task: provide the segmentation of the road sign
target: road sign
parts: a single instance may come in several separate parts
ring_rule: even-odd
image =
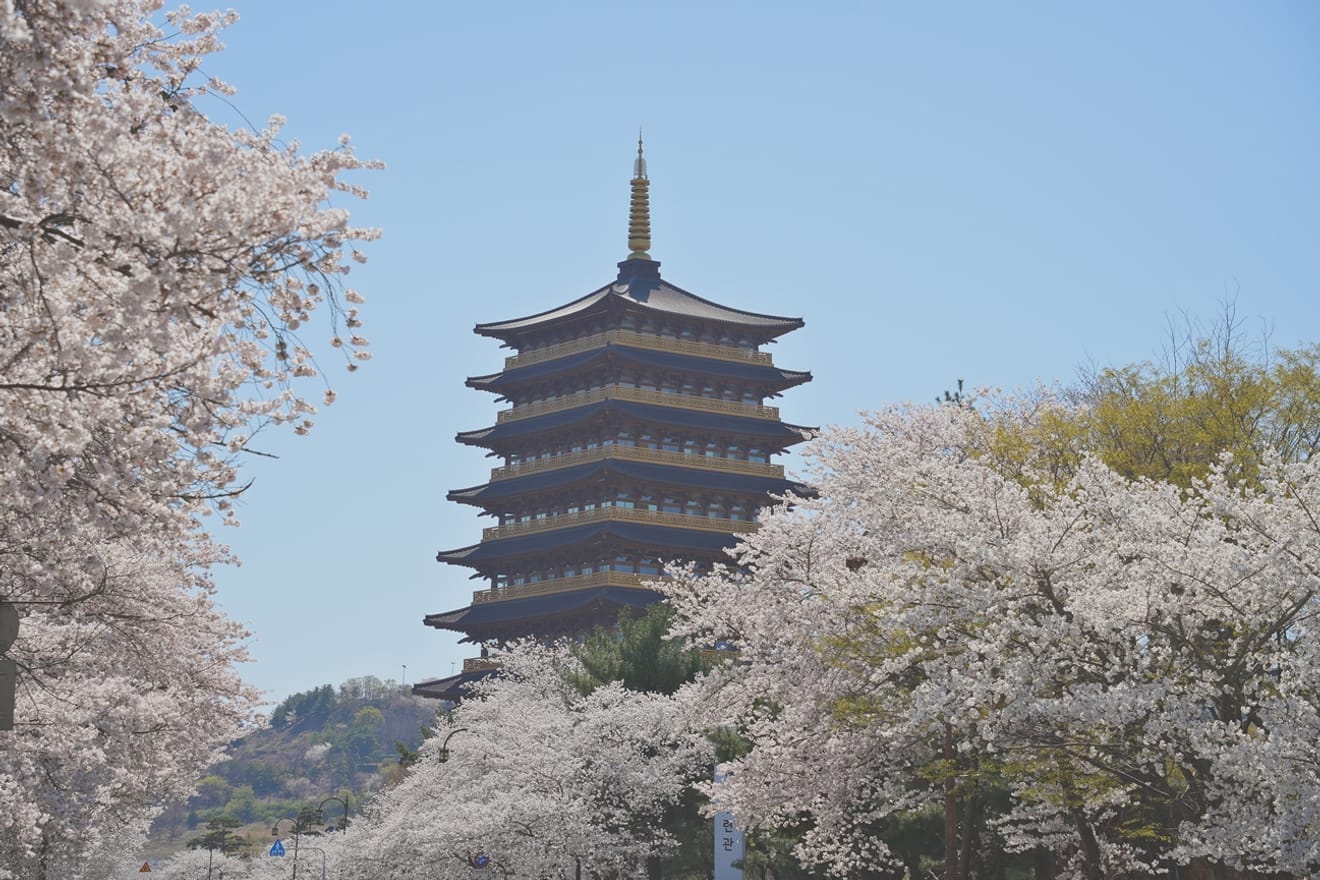
[[[148,862],[144,862],[140,869],[139,868],[139,873],[147,873],[152,871]]]
[[[276,840],[269,850],[269,854],[274,857],[283,857],[285,854],[285,849],[280,839],[276,839]]]
[[[490,859],[489,855],[482,851],[477,851],[470,857],[470,862],[473,867],[479,869],[484,869],[490,867]]]

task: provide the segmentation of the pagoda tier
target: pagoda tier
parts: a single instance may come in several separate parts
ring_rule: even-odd
[[[734,451],[728,456],[737,459],[752,447],[777,453],[809,436],[812,429],[778,422],[778,408],[653,393],[619,385],[579,392],[538,406],[503,411],[495,426],[456,434],[457,443],[487,448],[502,456],[516,455],[518,448],[541,451],[538,447],[573,449],[573,438],[615,439],[614,425],[631,423],[632,440],[646,444],[645,448],[666,448],[661,432],[672,428],[671,436],[727,438]]]
[[[498,339],[513,350],[500,372],[468,378],[468,387],[491,392],[508,404],[491,427],[458,433],[457,442],[483,448],[500,460],[486,483],[447,493],[450,501],[473,505],[495,520],[477,543],[436,554],[439,562],[468,567],[485,584],[465,607],[425,616],[425,625],[462,633],[466,642],[498,643],[519,638],[554,639],[614,624],[622,612],[638,612],[662,597],[649,587],[664,579],[667,567],[682,562],[704,570],[728,559],[727,551],[756,528],[757,512],[774,497],[808,493],[769,459],[811,435],[813,429],[787,424],[766,400],[811,379],[810,373],[779,368],[760,346],[804,325],[803,320],[734,309],[697,296],[660,279],[659,264],[649,258],[649,222],[643,197],[630,214],[630,258],[619,264],[617,279],[563,306],[521,318],[476,326],[476,333]],[[455,698],[466,684],[489,670],[466,666],[462,674],[417,685],[416,693]],[[639,154],[633,199],[648,186]]]
[[[763,499],[767,494],[804,493],[807,487],[771,473],[747,473],[729,472],[718,466],[707,469],[700,456],[684,456],[680,467],[664,461],[648,461],[643,456],[650,451],[624,447],[598,447],[599,456],[581,463],[527,472],[466,489],[453,490],[447,495],[448,500],[481,506],[489,513],[513,513],[522,507],[555,504],[565,508],[581,505],[589,497],[599,506],[655,505],[658,501],[645,499],[648,487],[658,487],[666,493],[672,490],[704,490]],[[615,457],[618,452],[631,453],[625,457]]]
[[[761,314],[729,308],[694,295],[659,278],[659,262],[633,259],[621,263],[617,280],[563,306],[523,318],[477,325],[474,332],[499,339],[521,353],[556,345],[575,342],[610,330],[630,330],[656,337],[672,336],[681,339],[752,349],[804,325],[802,319]]]
[[[750,362],[738,356],[764,353],[698,343],[644,337],[626,331],[613,331],[585,341],[593,347],[579,351],[577,345],[558,346],[567,352],[509,368],[497,374],[468,378],[467,386],[500,394],[502,399],[525,404],[557,386],[557,380],[568,374],[579,374],[591,385],[604,385],[605,378],[637,387],[647,378],[663,377],[664,383],[692,396],[703,390],[707,396],[727,395],[726,400],[757,399],[777,395],[785,389],[810,381],[811,373],[780,370],[768,361]],[[542,349],[537,354],[545,355],[550,350]],[[651,386],[660,391],[659,382]]]

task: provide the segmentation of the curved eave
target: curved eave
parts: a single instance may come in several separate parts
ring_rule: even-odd
[[[661,280],[653,285],[635,281],[630,285],[614,282],[561,306],[521,318],[475,325],[474,332],[502,340],[507,344],[516,345],[517,339],[559,323],[570,321],[591,313],[595,309],[607,310],[614,304],[665,315],[730,324],[744,329],[760,339],[768,340],[804,326],[802,318],[762,314],[728,307],[703,298]]]
[[[499,442],[577,425],[607,410],[653,424],[717,431],[780,440],[784,447],[800,442],[815,433],[816,429],[793,425],[769,419],[760,419],[672,407],[609,399],[566,410],[502,423],[491,427],[457,434],[457,442],[491,449]]]
[[[805,497],[809,491],[805,485],[780,478],[711,470],[695,467],[686,467],[607,458],[602,460],[503,480],[449,492],[447,500],[482,506],[505,499],[518,498],[532,493],[562,490],[576,485],[600,482],[612,476],[631,478],[648,484],[668,485],[754,495],[782,494],[788,492]]]
[[[484,376],[469,377],[465,382],[468,387],[504,395],[522,384],[551,378],[594,366],[598,363],[611,360],[637,366],[657,368],[761,384],[774,393],[811,381],[811,372],[791,371],[765,365],[634,347],[618,343],[609,343],[599,348],[570,354],[559,358]]]
[[[686,557],[693,553],[705,555],[716,554],[737,544],[741,536],[734,533],[606,520],[599,522],[486,541],[470,546],[437,553],[437,562],[468,566],[481,571],[491,563],[577,547],[591,543],[604,543],[611,540],[624,544],[658,549],[661,553],[672,552],[678,557]]]
[[[452,676],[420,682],[413,685],[412,694],[419,697],[448,700],[457,702],[467,695],[467,688],[498,670],[486,669],[477,671],[465,672]]]
[[[518,631],[525,630],[528,624],[543,624],[552,629],[555,621],[571,616],[575,617],[592,608],[621,610],[626,607],[643,608],[662,600],[664,596],[652,590],[622,587],[598,587],[563,593],[482,603],[451,611],[428,615],[423,620],[427,626],[466,633],[469,637],[462,641],[480,641],[499,636],[504,628],[513,627]]]

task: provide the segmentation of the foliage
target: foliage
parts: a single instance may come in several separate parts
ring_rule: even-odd
[[[351,801],[353,811],[372,790],[398,776],[399,746],[414,752],[435,716],[435,703],[402,692],[397,683],[368,677],[353,679],[336,689],[329,684],[291,696],[276,707],[273,718],[285,712],[286,724],[253,730],[229,746],[224,760],[211,768],[188,803],[200,824],[220,816],[232,816],[267,829],[279,817],[297,815],[300,809],[332,795]],[[152,837],[168,848],[171,836],[182,829],[158,822]],[[341,807],[327,804],[327,821],[339,822]],[[325,710],[305,714],[289,707],[324,704]],[[177,816],[177,809],[168,809],[165,816]]]
[[[15,0],[0,5],[0,380],[0,479],[7,499],[0,513],[0,591],[23,615],[18,640],[9,652],[19,668],[15,731],[0,740],[0,877],[79,877],[89,864],[123,853],[164,799],[183,794],[252,713],[256,698],[235,676],[243,632],[213,607],[209,569],[229,556],[202,528],[209,515],[232,519],[232,499],[244,489],[237,466],[258,430],[271,423],[308,431],[316,407],[298,389],[318,373],[312,347],[301,338],[318,313],[327,319],[326,335],[352,368],[367,357],[356,306],[361,297],[342,283],[356,243],[375,234],[349,226],[346,212],[329,201],[357,191],[343,176],[365,166],[347,146],[307,156],[280,140],[278,118],[260,132],[230,129],[207,120],[200,103],[233,90],[197,73],[233,16],[159,12],[153,0]]]
[[[593,634],[570,649],[580,665],[580,672],[568,673],[572,682],[584,696],[601,685],[617,681],[629,690],[671,695],[703,669],[701,652],[668,635],[674,611],[667,603],[658,603],[649,607],[644,615],[636,616],[624,611],[613,629],[598,628]]]
[[[612,681],[583,694],[566,680],[564,673],[582,674],[576,659],[565,651],[526,646],[505,655],[501,674],[485,679],[420,750],[420,759],[399,785],[382,791],[353,830],[354,846],[336,865],[336,872],[350,876],[441,877],[470,878],[469,857],[482,850],[493,859],[493,875],[566,876],[580,859],[585,877],[638,874],[649,859],[675,846],[659,824],[667,806],[677,801],[708,758],[708,747],[701,735],[687,732],[674,702],[661,694],[633,692]],[[439,748],[452,733],[448,761],[439,761]]]
[[[1023,480],[1040,479],[1044,474],[1058,482],[1076,473],[1086,455],[1095,455],[1116,472],[1133,479],[1143,477],[1187,487],[1222,464],[1222,455],[1232,456],[1227,475],[1235,481],[1252,481],[1268,457],[1290,462],[1308,460],[1320,447],[1320,345],[1260,353],[1242,339],[1240,325],[1229,305],[1220,324],[1205,336],[1190,336],[1174,348],[1163,362],[1085,371],[1078,387],[1063,393],[1072,406],[1053,406],[1046,398],[1035,420],[1002,424],[990,452],[1004,471],[1023,470]]]
[[[819,496],[770,513],[740,549],[736,568],[675,586],[673,598],[688,632],[735,642],[743,662],[718,667],[683,694],[709,724],[737,724],[753,745],[718,791],[719,802],[756,828],[806,828],[798,853],[839,875],[858,874],[894,858],[879,832],[884,823],[936,807],[948,782],[959,800],[964,842],[979,827],[1009,852],[1042,849],[1055,853],[1057,876],[1165,875],[1171,864],[1203,859],[1265,870],[1313,871],[1320,857],[1313,831],[1320,776],[1312,744],[1320,739],[1319,653],[1313,631],[1320,558],[1320,464],[1302,453],[1281,461],[1261,439],[1249,472],[1203,446],[1178,452],[1181,460],[1211,456],[1197,473],[1169,472],[1176,482],[1137,479],[1084,455],[1060,470],[1047,439],[1054,425],[1088,424],[1089,414],[1039,401],[1000,400],[973,406],[897,407],[867,415],[864,428],[834,432],[812,445]],[[973,806],[990,814],[976,825],[967,820]]]
[[[206,832],[189,840],[187,844],[189,849],[206,849],[232,855],[240,851],[246,844],[246,839],[234,833],[234,829],[242,826],[242,820],[232,816],[220,816],[208,821]]]

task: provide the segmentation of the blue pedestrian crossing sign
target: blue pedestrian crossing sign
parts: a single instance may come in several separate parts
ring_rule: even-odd
[[[276,839],[269,851],[269,855],[277,857],[283,857],[285,854],[285,848],[280,839]]]

